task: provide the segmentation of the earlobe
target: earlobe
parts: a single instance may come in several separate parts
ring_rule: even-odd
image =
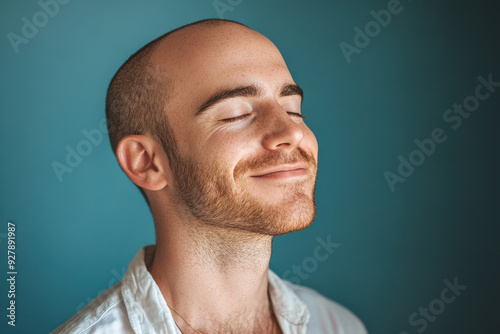
[[[119,143],[116,150],[116,156],[121,167],[130,179],[137,185],[145,189],[154,190],[159,190],[163,188],[168,184],[164,173],[163,162],[161,158],[163,152],[151,137],[144,135],[131,135],[123,138]]]

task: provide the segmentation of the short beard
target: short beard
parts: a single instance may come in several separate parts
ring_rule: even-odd
[[[292,154],[275,153],[271,156],[257,158],[240,163],[234,170],[234,180],[221,165],[214,161],[207,164],[198,163],[189,157],[177,156],[172,165],[176,198],[177,203],[187,208],[191,215],[201,222],[218,227],[237,229],[259,234],[275,236],[300,230],[309,226],[315,218],[316,210],[314,191],[316,184],[316,177],[317,165],[314,158],[298,147]],[[263,202],[253,196],[245,187],[244,174],[248,171],[272,167],[287,163],[296,163],[307,162],[309,166],[309,177],[305,180],[283,185],[283,201],[278,205]],[[313,179],[315,184],[308,195],[305,191]]]

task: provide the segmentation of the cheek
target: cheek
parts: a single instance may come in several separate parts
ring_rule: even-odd
[[[247,140],[243,137],[233,138],[230,136],[226,136],[215,141],[213,140],[208,141],[204,144],[203,155],[210,161],[211,161],[225,171],[232,173],[232,171],[238,163],[241,160],[248,154],[250,139]]]
[[[229,125],[226,127],[220,127],[208,135],[204,144],[213,154],[227,157],[228,160],[238,160],[238,157],[244,156],[249,149],[250,146],[255,146],[257,135],[256,131],[259,131],[246,123],[243,122],[237,125]]]

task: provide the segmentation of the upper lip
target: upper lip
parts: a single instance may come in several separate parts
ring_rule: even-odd
[[[267,174],[278,172],[288,171],[300,169],[307,169],[308,165],[305,163],[299,163],[297,164],[287,164],[268,169],[261,171],[251,176],[255,177],[262,176],[263,176]]]

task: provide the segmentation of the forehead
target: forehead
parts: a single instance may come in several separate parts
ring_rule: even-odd
[[[215,91],[222,89],[251,84],[258,85],[270,90],[281,88],[284,83],[293,83],[291,76],[280,53],[273,43],[262,35],[248,28],[232,23],[226,23],[221,25],[209,26],[194,26],[175,32],[160,43],[152,56],[152,61],[160,66],[170,76],[173,93],[171,103],[181,103],[185,106],[198,103]]]

